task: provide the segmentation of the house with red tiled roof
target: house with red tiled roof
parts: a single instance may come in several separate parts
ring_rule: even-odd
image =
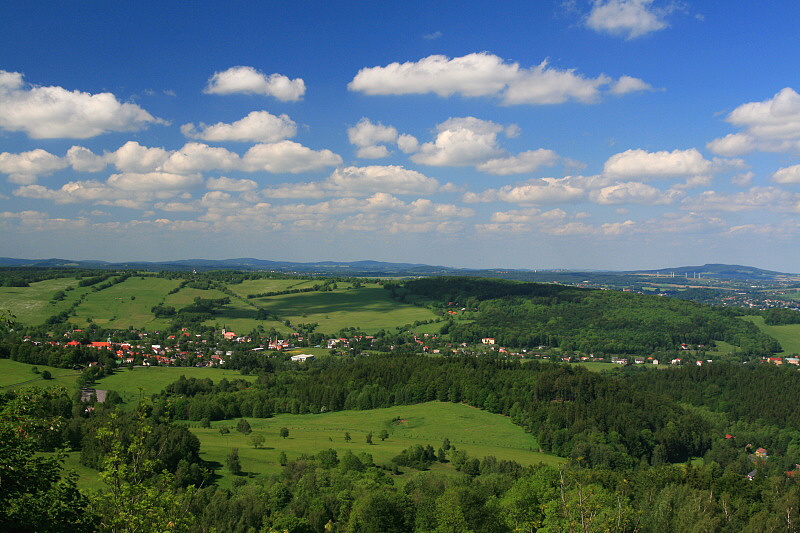
[[[110,350],[111,348],[111,343],[109,342],[90,342],[89,346],[99,349],[106,349]]]

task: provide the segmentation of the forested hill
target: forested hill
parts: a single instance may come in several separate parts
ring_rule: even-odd
[[[741,310],[714,307],[680,300],[612,291],[582,289],[551,284],[525,283],[502,280],[455,277],[437,277],[408,281],[403,286],[389,287],[396,298],[408,301],[423,301],[446,308],[462,310],[458,318],[445,324],[442,331],[448,333],[452,341],[477,343],[484,337],[493,337],[501,345],[522,348],[545,346],[584,353],[646,355],[677,350],[682,344],[711,348],[716,341],[724,341],[739,347],[743,356],[767,355],[781,350],[776,340],[760,332],[756,326],[739,318]]]
[[[273,412],[314,413],[347,409],[365,410],[437,400],[463,403],[507,416],[536,436],[544,450],[563,456],[580,456],[588,464],[611,466],[633,466],[642,459],[679,462],[704,453],[710,445],[711,435],[704,421],[665,397],[632,387],[617,379],[588,371],[580,367],[533,361],[524,363],[500,359],[478,358],[434,358],[394,354],[352,359],[327,359],[305,368],[261,375],[255,384],[242,381],[214,385],[208,380],[182,379],[170,386],[155,402],[155,412],[170,412],[179,419],[212,420],[271,416]],[[231,366],[239,363],[234,355]]]

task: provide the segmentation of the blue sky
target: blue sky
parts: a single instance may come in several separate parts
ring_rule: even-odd
[[[251,257],[289,261],[374,260],[492,268],[642,269],[717,262],[743,264],[791,272],[800,272],[800,108],[799,33],[800,4],[645,0],[484,3],[453,2],[139,2],[5,2],[0,13],[0,256],[111,260],[159,260]]]

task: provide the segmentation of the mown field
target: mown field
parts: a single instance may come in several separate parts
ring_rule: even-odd
[[[138,403],[140,396],[148,397],[161,391],[168,385],[179,379],[182,375],[188,378],[204,379],[208,378],[216,383],[223,378],[231,379],[240,378],[250,381],[254,381],[256,376],[251,375],[243,376],[236,370],[215,368],[179,367],[135,367],[131,370],[125,369],[117,370],[113,375],[102,378],[96,382],[95,389],[116,390],[121,396],[126,407],[133,407]]]
[[[80,374],[77,370],[58,368],[41,365],[32,365],[21,363],[8,359],[0,359],[0,391],[7,391],[30,387],[62,387],[71,392],[77,390],[77,379]],[[41,373],[44,369],[51,373],[52,379],[46,380],[42,378]],[[33,372],[34,367],[38,369],[38,374]]]
[[[317,280],[289,279],[261,279],[257,280],[246,280],[239,284],[234,284],[228,285],[232,292],[244,298],[252,294],[261,294],[265,293],[307,288],[319,283]]]
[[[76,288],[78,281],[74,278],[57,278],[38,282],[31,283],[29,287],[0,287],[0,309],[10,311],[19,323],[26,325],[37,325],[43,323],[47,318],[68,308],[77,296],[86,292],[87,288],[81,288],[66,293],[66,299],[59,302],[50,303],[54,294],[58,291],[66,289],[71,286]]]
[[[180,281],[153,277],[130,277],[123,282],[97,292],[89,292],[76,310],[76,316],[71,318],[71,322],[81,327],[85,326],[90,318],[99,325],[108,328],[126,329],[131,326],[153,330],[163,328],[167,325],[168,321],[154,317],[150,309],[163,301],[168,292],[179,285]]]
[[[216,310],[213,317],[202,323],[207,326],[226,329],[245,334],[261,327],[267,330],[272,328],[284,335],[292,331],[285,323],[318,323],[316,331],[329,334],[354,326],[369,334],[377,332],[382,329],[391,330],[404,325],[436,319],[436,315],[428,309],[394,301],[380,285],[371,283],[355,289],[347,282],[339,282],[333,290],[285,294],[247,299],[248,295],[304,289],[320,284],[321,280],[285,279],[250,280],[228,286],[234,297],[215,289],[204,290],[185,287],[174,293],[169,293],[179,286],[181,280],[161,278],[153,276],[132,276],[124,281],[99,291],[93,291],[91,286],[67,291],[64,300],[52,303],[52,298],[57,291],[77,286],[78,279],[63,278],[34,283],[29,287],[0,287],[0,308],[9,310],[21,324],[28,326],[40,325],[50,317],[70,308],[73,303],[85,296],[68,320],[76,327],[85,327],[91,322],[112,329],[126,329],[163,330],[171,324],[169,318],[156,318],[151,311],[158,303],[180,309],[191,304],[196,298],[207,299],[230,298],[230,303]],[[265,308],[270,315],[270,320],[258,320],[258,307]],[[439,331],[439,324],[419,326],[429,333]]]
[[[783,352],[779,353],[780,356],[788,356],[794,354],[800,354],[800,324],[796,324],[769,326],[764,323],[764,318],[760,316],[746,316],[745,319],[750,321],[757,325],[762,331],[778,340],[783,348]]]
[[[211,428],[199,428],[194,422],[190,429],[201,441],[201,454],[204,459],[221,465],[215,472],[221,476],[219,483],[222,487],[230,487],[234,478],[224,466],[232,448],[237,448],[243,470],[254,476],[276,474],[280,471],[279,454],[284,451],[290,460],[331,447],[341,454],[348,450],[356,454],[369,452],[376,464],[387,464],[404,449],[416,444],[431,445],[437,450],[446,437],[458,448],[477,458],[492,455],[500,459],[513,460],[523,464],[547,463],[556,464],[563,461],[558,457],[538,452],[539,446],[535,438],[505,417],[464,405],[444,402],[430,402],[422,404],[363,411],[346,411],[318,414],[294,415],[280,415],[267,419],[247,419],[253,431],[249,437],[236,431],[237,420],[214,421]],[[249,439],[254,434],[264,435],[264,445],[256,450]],[[285,440],[279,436],[281,427],[289,428],[289,436]],[[379,440],[378,435],[385,428],[390,436],[384,441]],[[373,432],[372,445],[366,443],[366,434]],[[230,429],[230,433],[224,435],[218,430],[223,426]],[[345,432],[349,432],[352,440],[347,443],[344,438]]]
[[[375,333],[381,329],[394,329],[398,326],[438,318],[430,309],[406,304],[401,304],[391,299],[389,293],[378,285],[366,285],[361,288],[341,288],[328,292],[315,292],[281,295],[254,299],[253,301],[278,315],[283,320],[289,320],[293,323],[318,323],[317,331],[325,333],[334,333],[344,328],[355,326],[367,333]]]

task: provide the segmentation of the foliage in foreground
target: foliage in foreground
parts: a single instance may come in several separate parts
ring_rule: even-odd
[[[88,498],[77,490],[75,476],[62,474],[62,458],[57,455],[40,457],[36,452],[46,446],[51,435],[59,431],[62,420],[52,414],[52,406],[64,394],[58,391],[31,389],[21,393],[3,395],[0,399],[0,530],[9,532],[22,531],[56,532],[67,531],[93,531],[96,525],[96,516],[90,511]]]

